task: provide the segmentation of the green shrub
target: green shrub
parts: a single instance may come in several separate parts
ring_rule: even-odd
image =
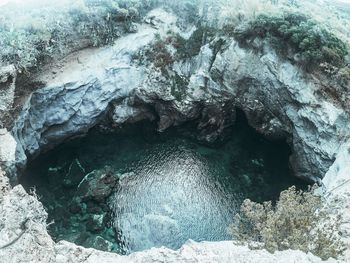
[[[267,15],[263,14],[243,26],[236,28],[233,35],[242,43],[248,45],[258,37],[269,41],[272,46],[283,56],[288,58],[302,66],[309,71],[319,68],[321,63],[328,63],[334,66],[339,67],[343,66],[345,61],[345,57],[348,53],[346,44],[330,32],[323,28],[305,15],[294,13],[288,13],[281,15]]]
[[[331,257],[337,258],[344,251],[345,247],[340,240],[338,233],[340,222],[339,216],[335,218],[330,216],[329,211],[323,207],[321,197],[314,194],[314,189],[307,191],[298,191],[294,186],[282,192],[275,206],[270,202],[266,202],[262,204],[256,203],[249,200],[245,200],[241,207],[240,213],[236,215],[234,222],[229,229],[230,232],[236,240],[247,242],[260,242],[264,248],[271,252],[278,250],[294,249],[312,253],[324,259]]]

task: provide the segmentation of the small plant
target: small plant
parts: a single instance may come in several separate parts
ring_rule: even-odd
[[[315,187],[307,191],[297,190],[294,186],[282,192],[275,206],[270,202],[264,202],[263,204],[255,203],[248,199],[243,202],[239,213],[235,216],[233,224],[229,227],[229,231],[237,241],[248,242],[258,242],[261,244],[260,248],[264,248],[271,252],[279,250],[293,249],[307,252],[311,252],[323,259],[327,259],[331,257],[336,258],[345,250],[345,246],[339,237],[338,230],[341,222],[339,217],[332,217],[329,212],[324,207],[320,196],[314,194]]]

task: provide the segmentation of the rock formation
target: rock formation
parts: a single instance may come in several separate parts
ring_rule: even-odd
[[[224,128],[233,124],[236,108],[241,109],[246,115],[251,126],[261,133],[271,138],[286,138],[294,152],[290,161],[296,175],[311,181],[319,181],[331,165],[340,146],[349,136],[346,124],[349,120],[349,112],[318,93],[322,88],[322,82],[305,74],[287,61],[280,59],[268,45],[264,44],[262,53],[254,53],[248,49],[241,48],[233,38],[224,37],[202,47],[196,57],[175,62],[166,75],[156,68],[137,64],[134,58],[136,54],[149,45],[157,32],[161,35],[168,31],[181,32],[176,25],[176,17],[168,18],[161,9],[149,13],[151,17],[158,16],[158,30],[146,24],[141,25],[138,32],[119,39],[114,46],[97,50],[70,66],[71,70],[55,76],[55,79],[48,81],[45,87],[33,93],[26,104],[13,129],[13,134],[18,142],[17,157],[18,164],[25,165],[26,160],[70,138],[84,134],[104,119],[112,112],[112,122],[117,125],[147,119],[157,119],[160,130],[192,120],[199,120],[198,128],[203,139],[211,141],[220,136]],[[185,79],[188,83],[181,92],[182,100],[177,100],[172,85],[176,84],[177,78]],[[225,42],[216,53],[213,47],[218,41]]]
[[[329,193],[327,197],[330,204],[335,206],[335,212],[343,211],[345,218],[350,219],[348,203],[350,199],[349,185],[340,186],[350,178],[350,152],[349,109],[321,94],[324,83],[319,79],[303,72],[289,62],[281,59],[266,43],[262,43],[261,54],[242,47],[231,37],[223,36],[201,47],[198,55],[176,61],[169,68],[166,74],[160,68],[139,63],[137,55],[152,44],[156,33],[164,38],[169,30],[185,37],[192,29],[179,28],[176,16],[161,9],[150,12],[142,24],[138,25],[137,32],[122,37],[109,47],[78,52],[71,56],[71,62],[64,66],[59,73],[44,72],[33,80],[44,83],[44,87],[33,92],[24,106],[10,134],[4,130],[0,130],[0,160],[14,183],[27,161],[65,141],[86,134],[89,129],[105,121],[112,127],[142,120],[157,120],[159,131],[190,121],[198,122],[198,139],[212,141],[220,137],[225,128],[234,125],[236,109],[242,110],[247,117],[249,124],[262,134],[272,139],[286,138],[293,152],[290,163],[296,176],[324,184]],[[10,262],[65,262],[150,262],[155,260],[170,262],[231,262],[232,258],[246,262],[265,262],[282,261],[319,262],[320,258],[297,251],[286,251],[270,254],[265,250],[252,251],[245,247],[235,245],[231,242],[205,243],[188,242],[178,252],[163,248],[122,256],[79,247],[67,242],[54,243],[46,230],[46,213],[39,201],[25,192],[20,185],[10,190],[4,176],[0,171],[0,189],[6,193],[0,195],[0,248],[20,236],[14,245],[0,249],[0,259],[11,258]],[[344,238],[350,238],[349,225],[344,224]],[[12,86],[10,76],[0,79],[4,84]],[[183,85],[179,92],[178,85]]]

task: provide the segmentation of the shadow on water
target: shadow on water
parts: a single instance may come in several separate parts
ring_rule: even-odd
[[[189,239],[213,241],[230,239],[227,228],[242,201],[247,198],[257,201],[275,200],[281,191],[294,184],[303,188],[306,184],[293,176],[288,164],[290,150],[285,142],[272,142],[265,139],[249,127],[244,117],[240,116],[237,123],[225,141],[210,145],[201,143],[190,137],[193,128],[184,126],[170,129],[163,133],[156,132],[153,123],[143,123],[126,127],[114,133],[104,134],[95,129],[91,130],[86,137],[71,141],[39,157],[30,163],[21,181],[26,189],[35,186],[36,191],[49,214],[49,219],[56,223],[49,225],[49,232],[56,241],[64,239],[85,246],[123,254],[163,245],[176,250]]]

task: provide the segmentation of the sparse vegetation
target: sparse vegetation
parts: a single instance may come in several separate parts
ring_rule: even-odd
[[[124,32],[133,31],[133,22],[140,20],[144,13],[157,6],[165,6],[176,11],[182,10],[179,14],[191,19],[192,22],[196,21],[197,5],[201,0],[176,2],[169,0],[102,0],[68,1],[56,4],[39,5],[35,8],[19,8],[3,7],[0,11],[0,32],[1,36],[0,43],[0,65],[5,66],[11,64],[15,65],[19,71],[31,72],[32,70],[50,60],[64,56],[76,50],[92,46],[100,46],[112,43],[117,38]],[[193,13],[192,16],[186,14]]]
[[[345,57],[348,53],[346,44],[329,31],[325,29],[308,17],[302,14],[294,13],[285,13],[281,15],[268,15],[264,14],[260,15],[255,19],[235,29],[234,35],[239,40],[241,44],[250,45],[258,38],[267,40],[276,51],[281,55],[300,65],[309,71],[320,69],[321,64],[328,64],[337,68],[345,67]]]
[[[315,188],[305,191],[298,190],[294,187],[292,187],[282,192],[275,206],[270,202],[266,202],[261,204],[246,200],[242,204],[240,212],[236,216],[233,223],[229,229],[230,232],[236,240],[244,242],[258,242],[262,245],[258,248],[264,248],[271,252],[278,250],[294,249],[306,252],[311,252],[323,259],[327,259],[331,257],[336,258],[345,250],[345,245],[341,242],[338,231],[341,222],[339,217],[332,217],[322,203],[322,198],[314,193]]]
[[[64,55],[75,50],[90,46],[98,46],[107,44],[113,42],[123,31],[127,31],[129,22],[138,18],[138,13],[136,8],[132,6],[123,4],[119,4],[115,1],[110,0],[102,2],[98,5],[85,5],[82,3],[75,4],[62,8],[58,11],[53,7],[38,10],[30,9],[30,17],[26,14],[27,10],[3,10],[0,14],[0,19],[1,23],[0,30],[1,36],[0,45],[1,49],[0,56],[0,60],[3,65],[14,64],[18,69],[27,71],[58,55]]]
[[[188,39],[183,38],[180,34],[170,31],[169,31],[165,37],[161,37],[158,33],[155,37],[155,40],[151,43],[146,51],[140,51],[140,53],[136,55],[135,59],[139,60],[141,63],[145,63],[147,60],[153,63],[155,67],[159,68],[163,71],[171,64],[176,61],[185,59],[189,59],[199,54],[202,46],[209,42],[215,37],[214,28],[199,26],[192,34]]]

